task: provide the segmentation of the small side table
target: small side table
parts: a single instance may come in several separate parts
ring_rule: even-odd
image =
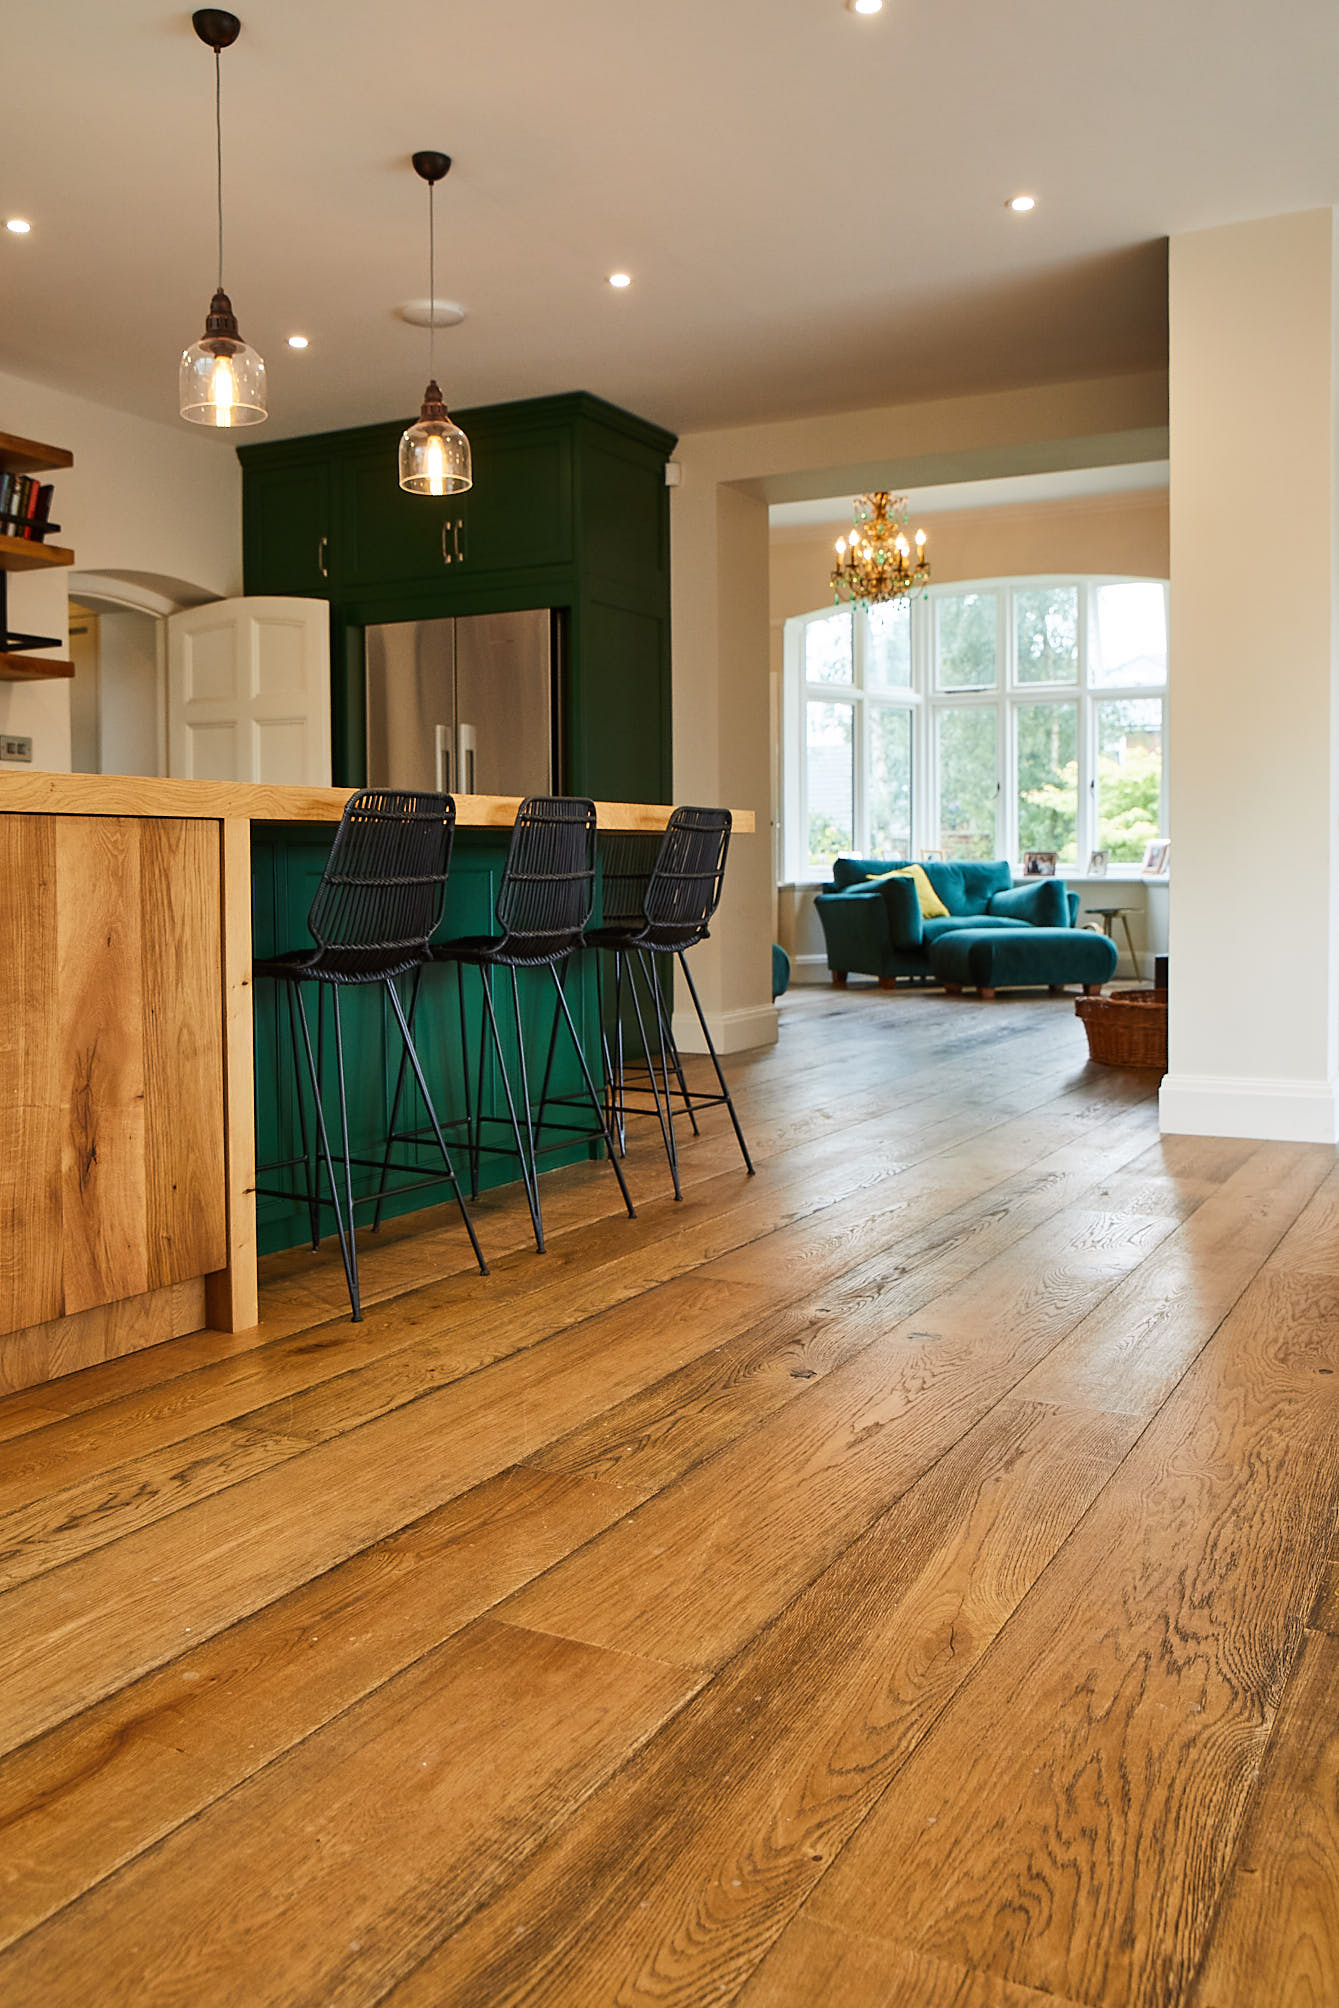
[[[1128,919],[1129,912],[1140,910],[1136,906],[1118,906],[1090,907],[1084,911],[1103,921],[1103,931],[1108,938],[1114,939],[1116,919],[1120,918],[1135,975],[1139,976],[1139,962]]]

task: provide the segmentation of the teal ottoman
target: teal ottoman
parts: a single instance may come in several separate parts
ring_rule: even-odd
[[[1030,927],[1004,930],[953,929],[930,946],[930,960],[933,974],[949,994],[959,994],[965,985],[972,983],[983,997],[992,997],[1000,987],[1055,987],[1079,983],[1091,994],[1115,974],[1119,953],[1113,940],[1087,929]]]

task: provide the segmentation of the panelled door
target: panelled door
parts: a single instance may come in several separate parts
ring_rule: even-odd
[[[169,774],[182,778],[325,786],[331,783],[329,608],[322,599],[247,597],[216,602],[169,617],[168,734]]]

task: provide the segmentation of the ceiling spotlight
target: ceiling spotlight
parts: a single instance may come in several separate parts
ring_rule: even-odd
[[[631,276],[623,272],[615,272],[609,276],[608,284],[612,287],[618,289],[625,289],[631,285]]]
[[[295,350],[305,350],[309,345],[308,339],[305,335],[295,334],[287,338],[288,346]]]
[[[877,14],[883,10],[884,0],[846,0],[847,9],[855,14],[868,16]]]
[[[1010,210],[1016,213],[1027,213],[1036,208],[1036,198],[1027,194],[1019,194],[1009,199],[1007,206]]]
[[[5,227],[11,233],[17,235],[24,235],[29,234],[31,227],[30,221],[22,218],[16,217],[7,220]]]

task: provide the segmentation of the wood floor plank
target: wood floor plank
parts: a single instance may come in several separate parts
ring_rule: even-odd
[[[1057,1997],[932,1961],[908,1949],[835,1929],[801,1913],[737,1999],[739,2008],[818,2008],[821,2003],[843,2008],[1074,2008]]]
[[[615,1518],[627,1504],[612,1488],[584,1480],[512,1470],[375,1544],[29,1744],[0,1769],[0,1819],[4,1864],[0,1879],[0,1945],[9,1944],[349,1707]]]
[[[419,1950],[480,1901],[520,1855],[683,1702],[693,1683],[681,1671],[513,1629],[484,1618],[304,1744],[0,1957],[0,1997],[55,2008],[142,2008],[146,2001],[324,2004],[371,1999],[413,1965]]]
[[[1001,1404],[705,1688],[497,1899],[438,1949],[392,1998],[397,2008],[460,2008],[485,1999],[496,2007],[606,2008],[606,2004],[727,2000],[785,1928],[1121,1458],[1135,1424],[1011,1403]]]
[[[1275,2008],[1319,2008],[1339,2000],[1339,1638],[1310,1632],[1304,1638],[1273,1728],[1262,1776],[1192,1996],[1196,2008],[1250,2008],[1263,2001]]]
[[[1252,1288],[1231,1313],[995,1648],[906,1767],[897,1785],[814,1897],[814,1915],[948,1961],[1106,2008],[1160,2008],[1183,2001],[1198,1962],[1339,1506],[1339,1470],[1331,1453],[1339,1404],[1316,1374],[1308,1333],[1315,1302],[1304,1288],[1290,1309],[1296,1344],[1279,1327],[1281,1291]],[[890,1858],[906,1866],[893,1887],[885,1870]]]
[[[710,1458],[502,1608],[513,1621],[690,1665],[718,1665],[971,1428],[1121,1275],[1138,1264],[1172,1223],[1073,1213],[1021,1240],[1017,1251],[975,1270],[968,1281],[891,1329],[753,1431]]]

